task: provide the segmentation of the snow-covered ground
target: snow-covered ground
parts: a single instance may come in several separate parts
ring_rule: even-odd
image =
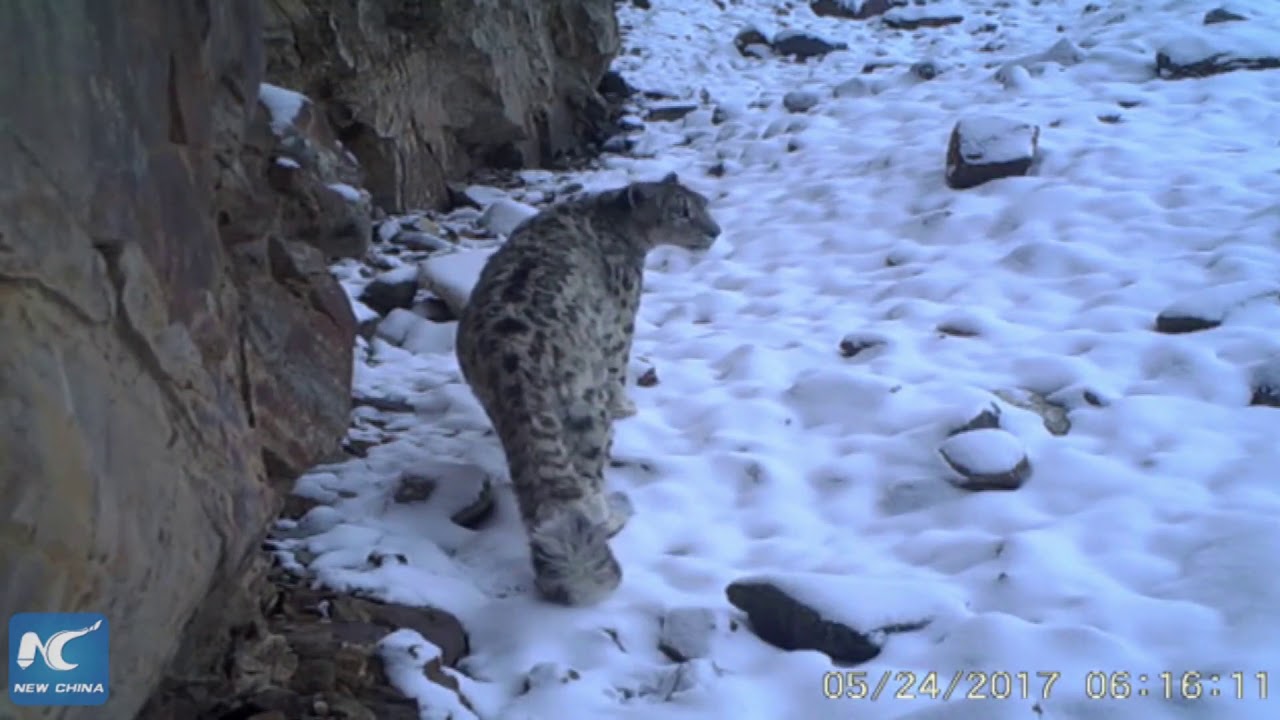
[[[298,492],[325,502],[284,533],[283,548],[326,584],[453,611],[471,632],[461,685],[481,718],[1107,719],[1196,720],[1280,718],[1280,408],[1250,405],[1255,377],[1280,355],[1280,70],[1240,71],[1203,79],[1157,80],[1155,52],[1219,30],[1256,40],[1280,26],[1280,2],[1228,4],[1253,24],[1200,25],[1212,2],[955,0],[963,23],[904,33],[872,21],[816,17],[802,1],[654,0],[649,11],[620,4],[628,51],[614,65],[633,85],[700,106],[681,121],[649,124],[629,156],[606,156],[599,170],[563,177],[529,174],[534,187],[574,180],[593,190],[674,172],[709,196],[725,235],[702,262],[671,248],[652,255],[631,370],[638,416],[619,422],[610,485],[628,492],[638,512],[613,544],[626,572],[622,589],[602,606],[571,610],[538,601],[498,444],[457,370],[450,333],[432,335],[410,352],[378,339],[358,347],[357,392],[407,402],[412,414],[358,408],[358,425],[378,438],[366,458],[318,468],[300,481]],[[782,651],[758,639],[725,594],[733,580],[772,577],[856,624],[929,620],[923,628],[891,635],[873,661],[842,668],[817,651]],[[954,191],[943,182],[948,136],[958,119],[976,113],[1039,125],[1040,158],[1030,174]],[[851,48],[800,65],[778,57],[743,58],[732,39],[745,27],[806,30]],[[674,608],[708,608],[716,629],[701,640],[705,656],[678,665],[658,649],[662,617]],[[973,491],[956,488],[956,462],[996,473],[1026,457],[1032,473],[1016,491]],[[484,472],[498,478],[496,515],[476,532],[448,521]],[[409,505],[391,499],[405,473],[452,476],[455,496]],[[1154,331],[1156,316],[1210,314],[1220,327],[1175,335]],[[1006,431],[947,436],[993,404]],[[403,630],[385,648],[399,681],[415,675],[393,659],[414,642]],[[806,113],[787,113],[781,98],[802,89],[820,98]],[[828,697],[856,693],[856,671],[872,690],[889,674],[878,700]],[[1182,698],[1184,673],[1202,672],[1200,698]],[[930,60],[938,76],[923,81],[910,67]],[[958,671],[966,675],[949,701],[940,697]],[[919,684],[938,673],[936,700]],[[652,368],[657,382],[633,383]]]

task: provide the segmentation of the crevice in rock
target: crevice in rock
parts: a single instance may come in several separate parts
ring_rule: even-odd
[[[171,53],[169,57],[168,66],[167,92],[168,104],[168,138],[171,143],[184,146],[188,144],[186,122],[183,115],[181,97],[178,82],[177,61],[175,56]]]

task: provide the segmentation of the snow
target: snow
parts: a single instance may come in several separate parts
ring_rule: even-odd
[[[457,314],[464,308],[472,290],[486,261],[493,251],[492,249],[467,249],[451,253],[436,255],[422,262],[420,269],[421,282],[442,300]]]
[[[297,161],[291,158],[283,156],[275,158],[275,164],[290,169],[297,169],[301,167]]]
[[[1153,77],[1154,55],[1169,33],[1196,33],[1209,2],[1114,1],[1086,14],[1082,2],[1013,1],[988,18],[986,0],[964,0],[964,25],[897,33],[879,23],[815,17],[801,4],[784,17],[766,0],[724,3],[653,0],[650,11],[618,5],[629,34],[615,67],[634,85],[704,106],[678,123],[647,123],[632,156],[606,155],[595,170],[530,179],[543,192],[577,181],[590,191],[673,172],[707,195],[725,234],[701,260],[669,247],[651,255],[630,372],[638,415],[619,422],[608,484],[631,495],[637,513],[612,543],[626,574],[620,591],[597,608],[561,608],[538,600],[500,449],[450,353],[415,354],[376,339],[356,349],[356,393],[405,398],[415,414],[381,416],[387,441],[348,461],[317,467],[299,483],[326,503],[285,531],[284,550],[327,585],[454,612],[468,628],[471,652],[458,669],[463,689],[483,718],[833,719],[1263,720],[1274,716],[1280,665],[1280,409],[1248,406],[1252,375],[1280,355],[1276,302],[1238,304],[1221,289],[1273,283],[1280,274],[1279,71],[1241,72],[1173,83]],[[880,656],[855,668],[836,667],[820,652],[777,650],[757,638],[725,597],[725,586],[748,576],[805,578],[803,590],[857,621],[940,607],[926,629],[889,636]],[[954,192],[943,184],[946,142],[957,119],[974,112],[1039,125],[1042,164],[1035,176]],[[950,486],[937,453],[949,434],[992,404],[1035,468],[1031,480],[1013,492],[969,492]],[[957,672],[1005,672],[1028,679],[1007,701],[827,699],[824,677],[864,670],[872,687],[883,673],[937,673],[942,689]],[[497,478],[495,515],[476,532],[447,523],[433,506],[390,503],[400,476],[432,461],[458,463]],[[803,63],[740,57],[731,40],[745,26],[813,32],[852,49]],[[661,618],[674,608],[701,607],[720,618],[705,657],[678,666],[660,651]],[[463,303],[488,251],[476,247],[424,263],[423,281],[450,304]],[[1192,299],[1201,312],[1230,306],[1230,321],[1214,329],[1168,336],[1152,329],[1161,310]],[[1085,52],[1076,63],[1043,62],[1006,86],[991,76],[1002,64],[1050,51],[1065,38]],[[1001,400],[1031,392],[1062,406],[1071,427],[1065,435],[1048,432],[1039,415]],[[829,90],[855,79],[863,84],[798,116],[786,113],[780,98],[797,88]],[[909,81],[908,64],[861,73],[880,52],[892,58],[937,60],[948,71],[927,82]],[[1166,697],[1158,673],[1203,673],[1201,699]],[[1129,672],[1132,698],[1090,699],[1104,675]],[[1276,22],[1280,3],[1252,3],[1253,22]],[[405,688],[418,672],[406,659],[395,673]],[[1255,673],[1269,673],[1271,701],[1262,700]],[[838,347],[845,338],[872,346],[849,356]],[[659,382],[636,387],[633,379],[652,367]],[[354,264],[335,268],[351,293]],[[970,25],[991,21],[998,30],[973,36]],[[368,563],[375,551],[407,562]],[[728,110],[718,126],[710,120],[713,104]]]
[[[960,139],[960,153],[968,161],[986,164],[1004,163],[1032,157],[1034,153],[1035,127],[1029,124],[997,116],[973,115],[959,119],[956,129]]]
[[[278,135],[284,132],[294,121],[304,104],[310,100],[298,92],[267,83],[261,83],[259,87],[259,99],[266,107],[271,117],[271,126],[274,132]]]
[[[955,0],[929,0],[925,2],[914,2],[910,4],[894,7],[885,13],[885,18],[897,20],[914,21],[937,18],[961,17],[965,15],[965,7],[959,2]]]
[[[401,629],[390,634],[379,642],[380,656],[383,662],[383,669],[391,685],[419,703],[421,720],[475,720],[477,716],[463,705],[456,694],[437,684],[426,680],[422,668],[428,663],[441,657],[440,649],[413,630]]]
[[[357,203],[362,201],[366,197],[367,193],[350,185],[342,183],[331,183],[326,186],[349,202]]]
[[[411,311],[396,307],[378,325],[376,332],[377,337],[411,352],[424,355],[452,353],[455,347],[455,332],[452,324],[434,323]]]
[[[503,198],[495,201],[486,208],[482,214],[480,220],[481,225],[496,234],[505,236],[510,234],[516,227],[526,219],[536,214],[537,209],[528,205],[507,198]]]

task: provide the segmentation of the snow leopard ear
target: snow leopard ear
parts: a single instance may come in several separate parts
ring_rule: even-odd
[[[639,183],[632,183],[625,188],[621,194],[621,203],[624,209],[633,210],[639,207],[648,197],[645,189],[643,185]]]
[[[671,172],[663,178],[661,182],[664,184],[674,185],[679,184],[679,178],[675,172]]]

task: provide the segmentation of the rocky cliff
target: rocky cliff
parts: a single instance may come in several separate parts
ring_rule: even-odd
[[[586,140],[598,140],[606,114],[595,87],[621,44],[611,0],[475,0],[463,3],[391,0],[268,0],[267,37],[268,73],[273,80],[314,97],[368,173],[367,186],[377,204],[388,210],[439,205],[445,198],[445,181],[479,165],[515,167],[544,165],[572,152]]]
[[[0,717],[133,718],[160,684],[202,686],[205,699],[271,682],[244,667],[228,678],[237,644],[262,642],[264,564],[258,546],[293,477],[336,451],[348,419],[354,318],[344,294],[327,271],[327,260],[361,254],[368,243],[370,199],[392,206],[436,202],[448,179],[482,162],[539,163],[569,150],[590,134],[599,106],[593,88],[618,45],[610,0],[449,3],[354,0],[170,0],[166,2],[0,2],[0,38],[9,59],[0,78],[0,310],[0,618],[21,611],[97,611],[111,622],[111,700],[100,708],[15,708],[0,696]],[[309,92],[315,103],[264,82]]]

